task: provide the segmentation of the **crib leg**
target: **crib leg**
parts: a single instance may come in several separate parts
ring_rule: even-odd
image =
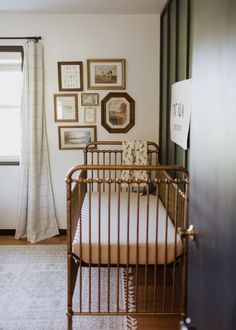
[[[68,264],[68,272],[67,295],[67,328],[68,330],[72,330],[72,317],[73,315],[72,306],[73,288],[72,281],[73,283],[72,278],[73,272],[72,274],[73,264],[73,260],[70,252],[67,257]]]
[[[73,313],[69,312],[67,314],[67,330],[72,330],[72,321],[73,323],[72,318],[72,314]]]

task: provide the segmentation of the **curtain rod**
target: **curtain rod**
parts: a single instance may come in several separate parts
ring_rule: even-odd
[[[32,37],[0,37],[0,40],[5,40],[9,39],[7,40],[11,39],[13,40],[20,39],[35,40],[35,42],[37,42],[42,39],[40,35],[39,37],[36,36]]]

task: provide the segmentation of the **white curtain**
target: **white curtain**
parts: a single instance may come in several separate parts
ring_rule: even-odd
[[[52,237],[59,234],[55,211],[50,174],[48,151],[47,143],[44,102],[44,83],[43,60],[43,48],[42,44],[31,41],[24,44],[23,87],[21,113],[21,147],[20,170],[20,190],[18,219],[15,238],[18,239],[25,237],[32,243],[48,238]]]

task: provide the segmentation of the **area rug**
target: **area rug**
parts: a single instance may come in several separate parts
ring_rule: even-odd
[[[66,261],[66,245],[34,245],[12,246],[0,246],[0,330],[67,330],[66,307],[67,270]],[[73,317],[73,329],[80,329],[87,330],[91,329],[106,330],[117,330],[136,329],[137,325],[134,319],[128,318],[124,316],[115,317],[97,316]],[[88,268],[84,268],[82,277],[83,297],[83,307],[85,310],[88,303]],[[96,300],[97,285],[96,276],[96,269],[92,270],[92,310],[93,304]],[[100,300],[106,302],[107,271],[103,269],[101,275],[101,284],[105,297]],[[124,280],[121,272],[120,301],[120,307],[124,306],[125,297]],[[111,288],[115,288],[115,270],[111,274]],[[111,301],[111,309],[116,309],[115,302]],[[74,292],[78,292],[77,286]],[[106,308],[102,304],[101,308]]]

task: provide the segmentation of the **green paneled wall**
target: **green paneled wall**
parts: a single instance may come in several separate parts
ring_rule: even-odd
[[[160,68],[160,160],[161,164],[175,164],[187,167],[188,153],[170,140],[170,115],[171,93],[171,86],[173,83],[181,80],[190,78],[191,70],[191,21],[192,13],[191,15],[192,0],[170,0],[165,7],[161,15],[161,45]]]

